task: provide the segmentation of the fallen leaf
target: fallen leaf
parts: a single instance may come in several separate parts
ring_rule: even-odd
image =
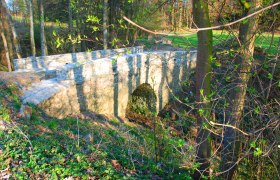
[[[77,161],[80,162],[81,160],[80,156],[77,156]]]
[[[119,164],[117,160],[111,160],[111,163],[114,168],[119,171],[123,170],[122,169],[122,166]]]

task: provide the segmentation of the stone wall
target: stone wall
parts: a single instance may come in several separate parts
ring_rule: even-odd
[[[72,53],[56,55],[45,56],[37,57],[30,57],[19,59],[14,59],[13,61],[15,69],[16,70],[37,70],[42,69],[49,70],[53,70],[61,66],[68,64],[78,64],[76,63],[82,64],[88,61],[94,60],[107,57],[120,56],[126,54],[130,54],[139,53],[143,52],[143,46],[139,46],[135,47],[132,47],[108,50],[98,50],[90,52],[86,52]]]
[[[137,87],[144,83],[150,84],[153,88],[157,97],[157,110],[162,109],[169,99],[172,92],[178,91],[180,87],[180,82],[187,78],[191,68],[195,67],[196,51],[187,52],[185,51],[171,52],[167,51],[157,52],[143,52],[139,47],[139,53],[135,53],[127,55],[121,55],[110,58],[103,58],[92,61],[87,61],[82,64],[67,64],[55,69],[52,79],[44,80],[38,83],[34,84],[27,90],[22,98],[24,103],[33,103],[43,108],[48,115],[61,118],[69,115],[86,111],[89,112],[94,112],[102,114],[113,114],[117,116],[124,116],[129,97]]]

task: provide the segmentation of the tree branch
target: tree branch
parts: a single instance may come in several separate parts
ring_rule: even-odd
[[[191,29],[187,32],[189,33],[165,33],[152,31],[145,28],[137,24],[131,20],[129,19],[125,16],[123,16],[123,20],[124,19],[131,24],[137,27],[142,30],[155,35],[172,36],[184,36],[196,33],[200,31],[210,30],[217,29],[224,27],[227,27],[235,24],[247,19],[251,17],[259,14],[267,10],[277,6],[280,5],[280,2],[278,2],[271,5],[261,9],[257,11],[242,18],[232,22],[222,25],[215,26],[202,28]]]

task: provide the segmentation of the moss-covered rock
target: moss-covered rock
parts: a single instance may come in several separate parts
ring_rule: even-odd
[[[126,112],[126,116],[130,119],[141,122],[149,121],[149,118],[153,117],[156,111],[156,102],[157,98],[155,93],[151,86],[149,84],[145,83],[141,85],[132,93],[128,103]]]

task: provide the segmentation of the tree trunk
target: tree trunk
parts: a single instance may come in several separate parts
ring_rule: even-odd
[[[253,57],[254,50],[254,46],[256,35],[258,28],[258,24],[259,16],[254,16],[245,21],[241,23],[239,29],[239,40],[241,44],[239,57],[235,58],[235,63],[238,67],[235,73],[237,73],[233,76],[237,78],[232,82],[235,86],[229,93],[229,108],[226,109],[226,123],[238,128],[240,123],[242,114],[244,107],[244,103],[246,94],[247,86],[249,80]],[[239,145],[240,143],[237,132],[232,128],[228,127],[225,127],[224,132],[224,137],[223,142],[224,148],[222,152],[222,164],[221,168],[225,173],[222,175],[224,179],[232,179],[235,170],[237,166],[236,162],[238,158],[239,152]],[[245,10],[244,15],[245,16],[255,11],[260,7],[260,0],[251,0],[250,3],[251,7],[249,10],[244,7]]]
[[[21,55],[21,46],[20,46],[16,30],[14,26],[12,18],[8,10],[5,0],[1,0],[1,5],[4,12],[3,11],[3,16],[5,16],[5,14],[8,20],[9,25],[12,32],[13,41],[16,51],[17,58],[21,59],[19,58],[23,57]]]
[[[36,49],[34,35],[34,30],[33,15],[33,4],[32,0],[29,0],[29,8],[30,24],[30,40],[31,46],[32,56],[36,56]]]
[[[182,27],[182,23],[183,24],[182,22],[183,12],[183,7],[179,7],[179,16],[178,29],[179,31]]]
[[[171,1],[172,5],[171,3],[171,12],[170,16],[171,22],[171,31],[175,30],[174,26],[175,28],[175,17],[173,16],[175,16],[174,1]]]
[[[0,14],[1,16],[2,26],[5,33],[4,34],[6,33],[6,37],[5,38],[7,43],[9,55],[10,59],[13,59],[14,57],[13,46],[12,41],[10,36],[11,34],[10,30],[9,25],[6,18],[5,17],[3,13]]]
[[[198,133],[196,141],[198,145],[197,150],[197,157],[196,162],[200,163],[199,172],[195,172],[195,178],[201,178],[201,175],[209,176],[209,168],[210,164],[209,160],[211,152],[210,150],[210,146],[209,131],[203,128],[203,124],[207,119],[209,115],[209,103],[204,100],[204,97],[208,97],[210,93],[210,74],[211,68],[212,46],[213,46],[212,39],[212,30],[208,30],[206,31],[200,31],[197,33],[198,41],[197,53],[196,76],[196,99],[198,106],[199,112],[197,116]],[[193,10],[194,20],[198,28],[209,27],[210,23],[208,5],[208,0],[194,0],[193,3]]]
[[[22,16],[24,19],[24,23],[27,24],[28,20],[28,1],[26,0],[22,0],[24,8],[24,12],[23,12]]]
[[[37,0],[39,1],[40,11],[40,31],[41,47],[41,56],[45,56],[48,55],[47,43],[46,42],[45,31],[44,27],[45,29],[44,20],[44,7],[43,3],[44,3],[43,1],[45,0]]]
[[[106,49],[108,48],[108,41],[107,43],[108,35],[108,26],[107,28],[108,24],[108,0],[104,0],[103,15],[103,48]]]
[[[71,0],[68,0],[68,17],[69,31],[71,38],[72,40],[73,36],[73,28],[72,13]],[[75,52],[75,47],[73,43],[72,42],[71,40],[71,52]]]
[[[75,1],[77,2],[77,6],[76,9],[77,7],[76,18],[76,27],[78,38],[81,38],[81,16],[80,18],[81,12],[81,4],[80,0]],[[77,47],[77,51],[80,52],[82,51],[82,43],[80,42],[78,42]]]
[[[10,72],[12,71],[11,62],[10,60],[8,47],[4,31],[1,19],[0,20],[0,25],[1,35],[3,42],[5,53],[8,67],[8,71]]]

